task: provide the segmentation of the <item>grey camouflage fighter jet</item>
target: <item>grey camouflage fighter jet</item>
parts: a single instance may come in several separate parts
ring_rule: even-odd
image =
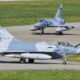
[[[58,9],[54,18],[50,19],[45,19],[47,18],[41,19],[36,23],[35,23],[31,29],[31,31],[41,30],[43,35],[44,31],[44,29],[47,28],[54,27],[52,28],[56,27],[56,33],[60,35],[62,35],[64,30],[65,31],[75,28],[72,26],[66,25],[63,17],[62,16],[62,9],[63,7],[61,3]]]
[[[19,40],[14,37],[5,29],[1,27],[0,30],[0,55],[3,56],[15,58],[20,58],[20,62],[23,63],[27,62],[26,61],[27,58],[29,62],[30,63],[34,63],[34,60],[38,59],[42,60],[53,59],[58,59],[63,57],[64,59],[63,58],[63,63],[67,64],[66,63],[66,55],[71,53],[72,54],[79,54],[80,52],[80,48],[78,48],[79,44],[75,46],[72,45],[68,43],[59,42],[56,44],[51,44],[47,42],[35,42],[25,41],[27,42],[20,40]]]

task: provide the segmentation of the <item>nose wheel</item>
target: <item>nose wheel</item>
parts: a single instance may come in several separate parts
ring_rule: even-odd
[[[66,54],[63,54],[63,64],[67,64],[67,58]]]

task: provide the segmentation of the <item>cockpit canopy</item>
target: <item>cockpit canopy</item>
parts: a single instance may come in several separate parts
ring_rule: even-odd
[[[44,22],[46,20],[44,19],[40,19],[39,22]]]
[[[65,46],[70,47],[75,47],[71,44],[66,42],[58,42],[57,45]]]

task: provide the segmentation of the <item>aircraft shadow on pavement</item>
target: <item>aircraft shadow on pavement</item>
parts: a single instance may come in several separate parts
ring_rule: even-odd
[[[0,61],[0,63],[21,63],[18,61]]]
[[[38,35],[58,35],[55,33],[46,33],[42,34],[37,32],[38,33],[33,33],[31,34]]]
[[[55,35],[59,36],[66,35],[80,35],[80,34],[68,33],[64,33],[61,35],[60,35],[56,33],[46,33],[42,34],[38,32],[34,33],[31,34],[35,35]]]
[[[53,65],[57,64],[61,64],[64,65],[61,61],[60,63],[58,62],[53,63],[55,62],[37,62],[31,63],[25,62],[27,63],[22,63],[25,64],[45,64],[43,65],[48,64],[55,64]],[[17,64],[21,64],[19,61],[0,61],[0,63],[4,63]],[[80,63],[75,62],[73,63],[74,62],[70,63],[72,62],[65,64],[67,65],[80,65]]]
[[[24,63],[23,64],[61,64],[63,63],[59,63],[49,62],[39,62],[29,63],[28,62]],[[23,63],[21,63],[18,61],[0,61],[0,63],[4,63],[17,64],[21,64]]]
[[[67,64],[63,64],[63,62],[62,61],[54,62],[48,62],[42,61],[44,62],[36,62],[32,64],[56,64],[69,65],[80,65],[80,62],[67,62]]]
[[[33,64],[63,64],[61,63],[56,63],[52,62],[54,63],[48,62],[36,62]]]

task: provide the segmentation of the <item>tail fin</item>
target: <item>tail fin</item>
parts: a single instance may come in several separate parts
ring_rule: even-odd
[[[1,52],[5,51],[8,47],[13,38],[13,36],[5,29],[1,27],[0,28],[0,52]]]
[[[11,39],[13,36],[4,28],[0,27],[0,39]]]
[[[62,9],[63,7],[61,3],[56,13],[55,18],[62,18]]]

